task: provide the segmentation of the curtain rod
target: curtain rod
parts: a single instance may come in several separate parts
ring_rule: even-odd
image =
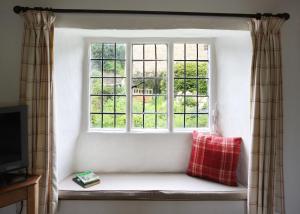
[[[247,18],[251,18],[262,19],[260,18],[264,16],[271,17],[269,16],[283,18],[287,21],[290,17],[291,16],[287,13],[274,14],[270,13],[260,13],[252,14],[230,13],[221,13],[199,12],[191,12],[169,11],[155,11],[133,10],[106,10],[100,9],[96,10],[88,9],[60,9],[48,8],[36,7],[32,8],[28,7],[16,6],[13,8],[14,12],[18,14],[22,12],[26,12],[28,10],[45,11],[49,11],[57,13],[90,13],[111,14],[137,14],[142,15],[140,14],[153,15],[169,15],[190,16],[204,16],[225,17],[234,17]]]

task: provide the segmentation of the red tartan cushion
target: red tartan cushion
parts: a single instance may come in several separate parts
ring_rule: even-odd
[[[236,172],[240,151],[240,147],[242,139],[237,137],[233,138],[224,137],[209,135],[205,135],[194,131],[193,136],[193,141],[192,148],[187,174],[193,176],[204,178],[210,180],[224,184],[233,186],[237,186],[237,181]]]

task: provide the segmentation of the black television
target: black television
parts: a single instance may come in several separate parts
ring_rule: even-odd
[[[0,107],[0,174],[8,173],[11,171],[27,167],[28,160],[27,150],[28,152],[27,146],[28,138],[27,129],[27,106],[14,106],[12,107]]]

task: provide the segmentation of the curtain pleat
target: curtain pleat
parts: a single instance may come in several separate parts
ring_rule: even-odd
[[[53,129],[53,53],[54,23],[55,17],[53,13],[44,11],[28,11],[22,14],[24,21],[24,29],[21,66],[20,95],[20,103],[28,106],[28,145],[29,159],[28,170],[30,174],[41,175],[39,198],[39,214],[46,214],[55,213],[58,198],[57,191],[56,154]]]
[[[285,19],[270,17],[264,17],[260,20],[254,19],[250,21],[250,25],[253,47],[253,53],[251,73],[251,129],[252,145],[249,178],[248,205],[248,214],[285,214],[284,197],[283,172],[283,108],[282,85],[281,47],[280,38],[280,29]]]

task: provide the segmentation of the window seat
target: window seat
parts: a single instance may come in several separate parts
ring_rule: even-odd
[[[247,200],[247,188],[241,185],[237,187],[233,187],[220,184],[197,178],[191,177],[182,173],[139,173],[131,174],[120,173],[118,174],[99,174],[101,182],[99,184],[86,189],[81,187],[72,181],[73,176],[69,176],[59,183],[59,199],[62,200],[136,200],[173,201],[171,200],[180,201],[236,201]]]

